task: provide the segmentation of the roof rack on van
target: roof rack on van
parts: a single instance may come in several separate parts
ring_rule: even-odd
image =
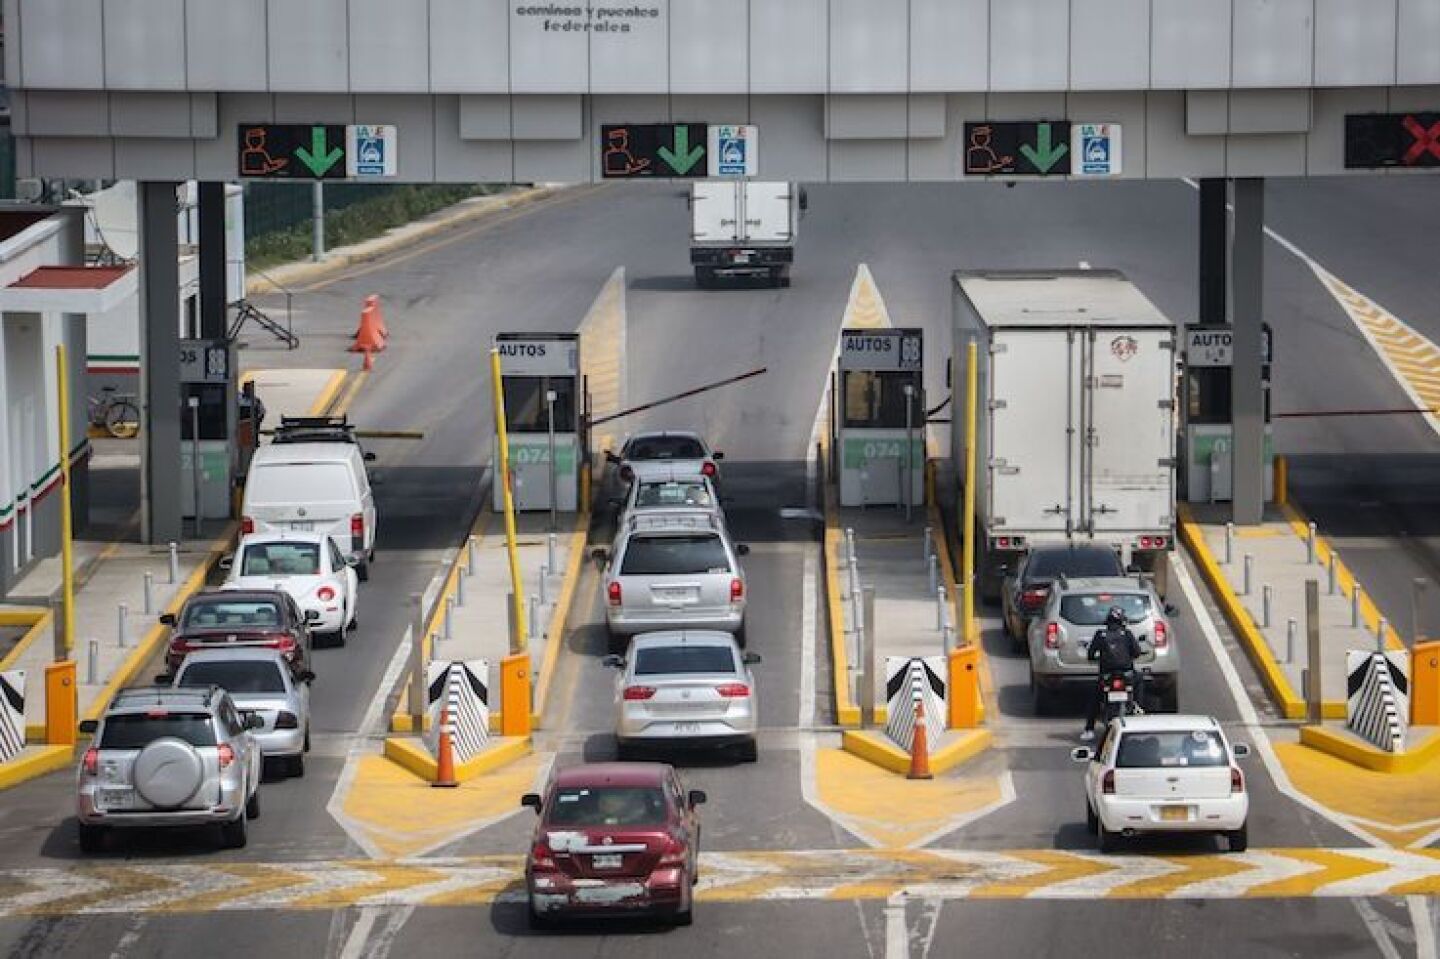
[[[339,416],[304,416],[300,417],[282,416],[279,426],[275,429],[272,441],[277,444],[294,443],[335,442],[356,443],[355,428],[344,414]]]
[[[112,706],[130,706],[152,700],[156,705],[163,705],[166,699],[183,698],[199,698],[206,707],[211,706],[214,698],[222,687],[212,684],[204,687],[151,686],[147,687],[137,687],[119,691],[112,702]]]
[[[646,530],[669,530],[682,529],[718,531],[719,527],[718,520],[713,513],[705,509],[694,508],[682,510],[669,510],[661,512],[646,511],[629,516],[628,526],[631,531]]]

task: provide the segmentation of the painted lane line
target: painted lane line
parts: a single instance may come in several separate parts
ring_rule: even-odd
[[[910,959],[909,938],[906,926],[906,915],[907,895],[903,890],[894,894],[887,899],[884,909],[885,925],[885,946],[884,953],[885,959]]]

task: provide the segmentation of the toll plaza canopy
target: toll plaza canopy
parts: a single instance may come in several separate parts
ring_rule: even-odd
[[[725,175],[711,156],[723,152],[736,170],[775,180],[950,180],[971,177],[1264,177],[1440,167],[1440,0],[1004,0],[646,0],[593,4],[515,0],[154,0],[5,0],[6,62],[21,175],[170,181],[254,178],[419,181],[556,181]]]

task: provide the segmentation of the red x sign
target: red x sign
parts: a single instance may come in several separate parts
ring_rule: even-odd
[[[1422,160],[1427,152],[1440,161],[1440,121],[1427,128],[1412,116],[1406,116],[1401,123],[1416,140],[1402,158],[1402,164],[1413,165]]]

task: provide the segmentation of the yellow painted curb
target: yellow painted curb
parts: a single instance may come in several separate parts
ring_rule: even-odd
[[[1306,712],[1305,702],[1294,691],[1265,640],[1230,585],[1205,541],[1203,533],[1185,504],[1179,504],[1179,526],[1181,537],[1200,569],[1201,573],[1231,628],[1241,641],[1273,701],[1286,719],[1304,719]]]
[[[30,748],[12,760],[0,764],[0,790],[7,789],[43,775],[65,769],[72,763],[74,756],[74,747],[69,745],[44,745]]]
[[[490,772],[530,754],[533,746],[529,737],[495,738],[483,752],[466,763],[455,765],[455,779],[464,782]],[[416,738],[388,737],[384,744],[384,757],[425,781],[434,782],[437,776],[436,761],[424,744]]]
[[[1418,772],[1440,758],[1440,735],[1431,735],[1417,748],[1401,753],[1390,753],[1379,749],[1344,731],[1320,726],[1303,726],[1300,730],[1301,744],[1370,771],[1395,775],[1400,775]]]
[[[321,416],[327,412],[349,377],[349,371],[341,369],[333,372],[309,409],[308,416]]]
[[[549,692],[558,661],[570,612],[586,556],[590,518],[590,503],[583,503],[571,536],[570,551],[561,588],[549,626],[544,660],[532,694],[532,728],[539,728],[548,699]]]
[[[35,615],[29,622],[17,621],[16,616],[29,614],[18,614],[11,610],[0,612],[0,625],[14,626],[19,625],[29,625],[27,631],[5,657],[0,658],[0,673],[9,670],[25,653],[28,649],[39,637],[53,626],[53,613],[48,609],[37,608]]]
[[[1316,560],[1324,566],[1331,557],[1337,562],[1337,586],[1344,595],[1352,595],[1357,582],[1354,575],[1340,559],[1334,548],[1325,537],[1316,532]],[[1291,500],[1280,506],[1292,530],[1303,544],[1308,535],[1309,517]],[[1361,593],[1360,613],[1365,626],[1372,634],[1379,628],[1380,614],[1378,609],[1374,604],[1368,589]],[[1392,626],[1388,624],[1385,639],[1390,650],[1402,650],[1406,647]],[[1345,718],[1343,714],[1335,718]]]
[[[835,720],[838,725],[852,727],[860,725],[861,715],[859,707],[853,700],[850,688],[848,656],[840,594],[840,533],[838,512],[828,464],[829,456],[829,441],[822,441],[820,468],[824,493],[824,517],[825,527],[822,550],[828,625],[832,664],[832,680],[835,702]]]
[[[150,663],[169,634],[169,627],[157,622],[146,634],[94,699],[82,719],[99,719],[120,689],[134,681]],[[238,524],[230,523],[224,532],[211,543],[206,558],[185,581],[162,613],[177,613],[188,598],[204,586],[205,582],[217,562],[234,548]]]
[[[842,734],[842,750],[891,772],[903,775],[908,774],[911,759],[910,754],[895,744],[885,733],[875,730],[844,730]],[[988,749],[993,744],[993,736],[987,729],[955,730],[946,736],[950,741],[931,752],[929,765],[932,773],[938,775],[966,762]]]

